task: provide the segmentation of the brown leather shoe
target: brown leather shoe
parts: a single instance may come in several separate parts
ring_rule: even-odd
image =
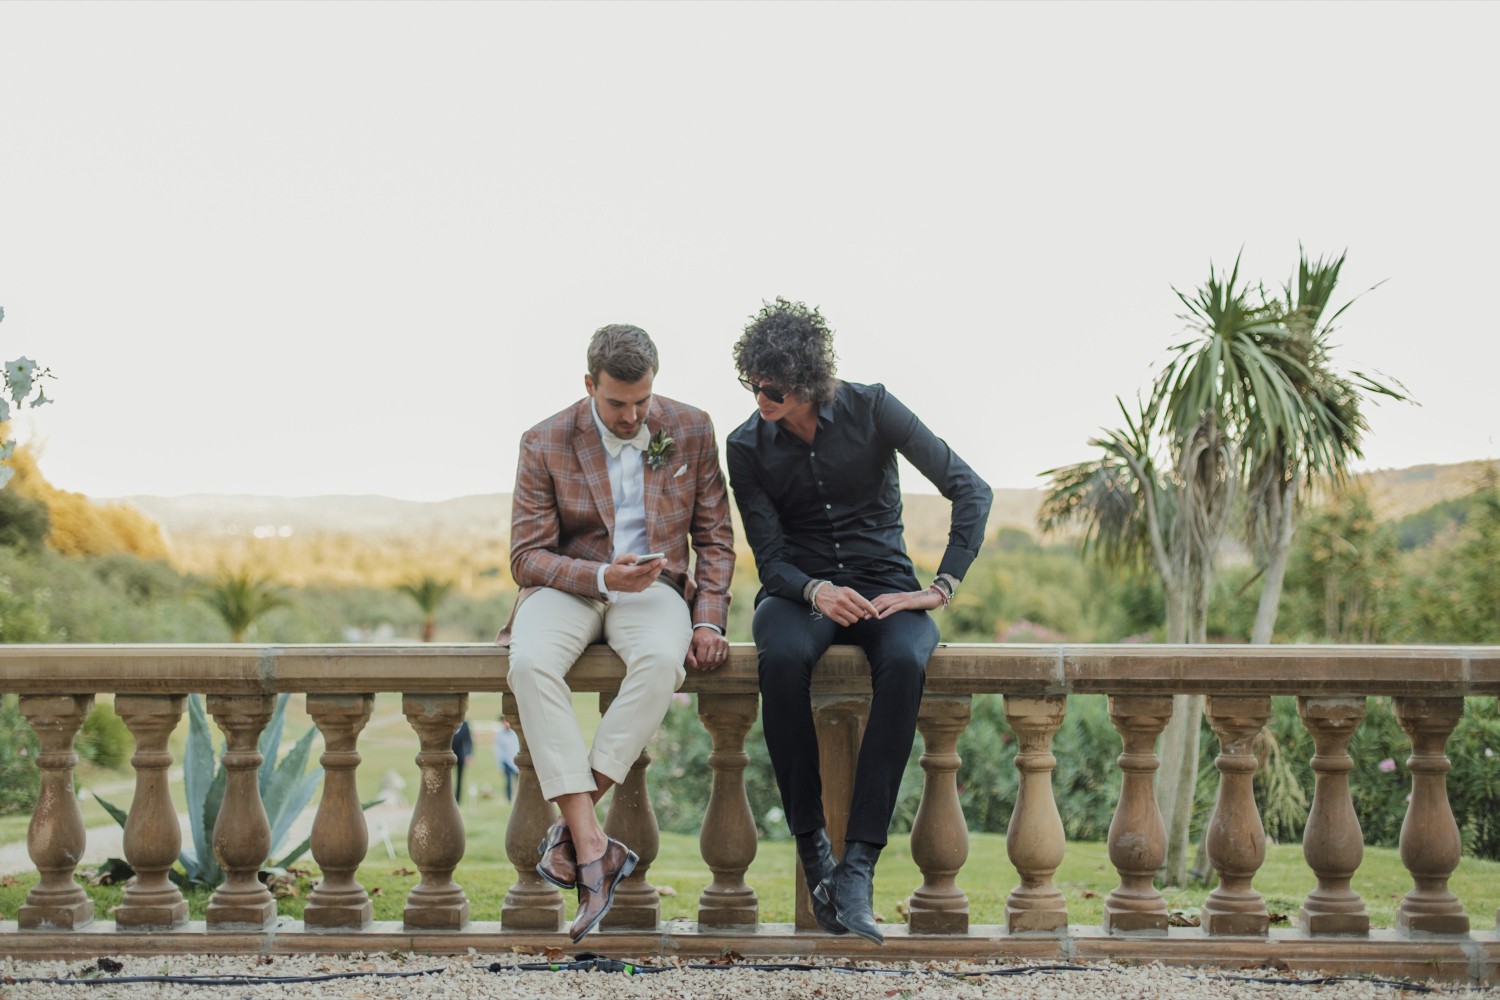
[[[559,818],[548,830],[538,848],[541,859],[535,869],[543,879],[561,889],[572,889],[576,887],[576,857],[570,831],[563,819]]]
[[[599,859],[578,865],[578,910],[570,931],[571,940],[576,944],[593,929],[611,908],[618,883],[632,872],[639,862],[638,856],[618,840],[607,838],[606,850]]]

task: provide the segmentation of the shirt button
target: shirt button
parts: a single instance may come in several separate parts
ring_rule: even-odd
[[[825,504],[825,509],[831,509],[831,504]]]
[[[816,455],[816,451],[810,451],[810,457],[815,457]]]
[[[840,547],[840,543],[835,542],[834,545],[836,549]]]
[[[844,568],[844,564],[840,563],[839,563],[837,568],[841,569]]]
[[[817,484],[820,487],[824,485],[824,481],[818,479]]]

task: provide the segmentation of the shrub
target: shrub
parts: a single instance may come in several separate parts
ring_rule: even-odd
[[[17,695],[4,695],[0,700],[0,814],[30,811],[35,804],[39,789],[39,774],[36,764],[38,745],[34,732],[20,712]]]
[[[183,763],[185,788],[193,847],[183,847],[178,858],[184,873],[180,880],[186,885],[218,886],[225,875],[212,849],[213,836],[227,784],[227,770],[221,765],[225,746],[215,751],[202,698],[195,694],[188,698],[189,732]],[[311,743],[317,730],[310,727],[286,755],[277,761],[289,694],[279,695],[270,721],[257,743],[264,760],[259,769],[259,788],[271,830],[272,855],[281,850],[294,820],[306,807],[321,776],[321,766],[306,770]],[[310,837],[271,865],[284,869],[302,855],[310,846]],[[127,813],[96,795],[96,799],[123,827],[126,823]]]
[[[111,704],[101,702],[87,716],[75,741],[75,749],[80,758],[102,767],[118,770],[125,766],[134,749],[134,741],[127,727],[114,711]]]

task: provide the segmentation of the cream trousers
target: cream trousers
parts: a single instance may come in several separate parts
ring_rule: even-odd
[[[621,593],[610,603],[544,587],[524,600],[513,621],[509,655],[508,683],[517,701],[522,731],[544,797],[551,801],[565,794],[595,791],[594,770],[620,784],[665,716],[673,694],[685,679],[685,659],[692,633],[688,606],[674,588],[659,580],[642,593]],[[586,646],[602,638],[627,666],[619,692],[601,719],[591,748],[586,751],[573,709],[572,694],[565,678]]]

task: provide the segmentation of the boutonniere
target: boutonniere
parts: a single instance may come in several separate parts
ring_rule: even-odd
[[[644,457],[645,463],[650,469],[655,470],[662,468],[666,463],[667,457],[673,448],[674,442],[672,438],[666,435],[665,430],[658,430],[650,439]]]

